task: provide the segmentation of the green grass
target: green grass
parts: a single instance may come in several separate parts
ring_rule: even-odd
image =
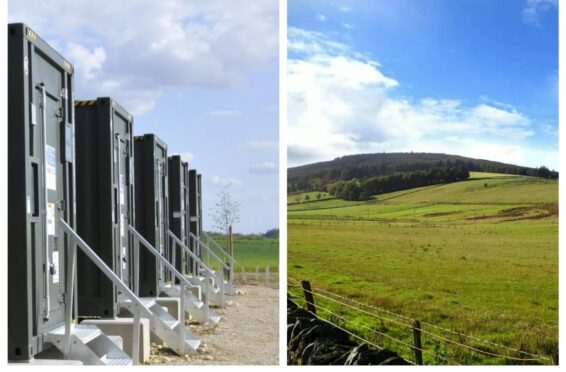
[[[237,262],[235,268],[236,272],[240,272],[243,265],[245,272],[255,272],[257,266],[260,272],[264,272],[268,265],[270,272],[277,272],[279,269],[279,239],[270,239],[260,236],[247,236],[234,236],[234,242],[235,258]],[[214,235],[213,238],[225,248],[226,244],[226,236]],[[218,253],[217,248],[214,252]]]
[[[558,219],[557,212],[558,182],[526,177],[484,174],[482,179],[478,179],[381,195],[366,203],[346,202],[334,208],[319,207],[330,204],[328,200],[311,203],[309,209],[288,209],[288,269],[290,278],[310,280],[315,286],[425,321],[533,353],[549,355],[557,348],[558,296]],[[447,357],[453,362],[468,364],[494,364],[511,363],[500,358],[492,358],[449,347],[424,335],[425,347]],[[408,342],[413,339],[409,330],[379,321],[318,298],[319,303],[356,321]],[[351,324],[349,326],[370,339],[410,357],[409,349]],[[428,364],[440,363],[425,355]],[[487,349],[500,353],[501,349]],[[482,343],[470,344],[485,347]]]
[[[314,201],[319,201],[333,198],[326,192],[322,192],[314,191],[312,192],[308,192],[293,194],[288,195],[287,200],[287,204],[295,204],[308,203]],[[320,199],[319,197],[320,194]]]

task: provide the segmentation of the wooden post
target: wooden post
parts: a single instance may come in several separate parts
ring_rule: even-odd
[[[315,305],[311,287],[310,282],[306,280],[302,280],[301,282],[307,307],[307,310],[316,315],[316,307]]]
[[[413,326],[414,348],[415,362],[417,365],[423,365],[422,354],[422,350],[420,322],[419,320],[415,320],[413,324]]]
[[[233,235],[232,226],[229,226],[229,253],[231,257],[234,257],[234,252]],[[228,264],[229,266],[229,280],[233,281],[234,269],[233,265],[233,261],[229,260]]]

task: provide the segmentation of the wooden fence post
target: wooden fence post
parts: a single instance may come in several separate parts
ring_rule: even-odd
[[[414,343],[414,347],[415,363],[418,365],[423,365],[422,354],[421,332],[421,327],[420,322],[419,320],[415,320],[412,327],[413,331]]]
[[[316,315],[316,309],[313,296],[311,287],[310,282],[306,280],[302,280],[301,282],[308,311]]]

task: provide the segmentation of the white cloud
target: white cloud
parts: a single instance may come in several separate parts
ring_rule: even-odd
[[[345,28],[350,30],[355,28],[354,25],[351,24],[346,22],[344,22],[343,21],[342,26]]]
[[[533,25],[539,27],[541,26],[540,21],[540,16],[541,12],[545,12],[553,8],[558,8],[558,0],[527,0],[525,7],[522,12],[522,19],[525,24],[529,25]]]
[[[91,51],[82,45],[70,42],[67,46],[65,53],[68,59],[75,62],[75,72],[84,80],[93,80],[102,67],[103,64],[106,59],[106,54],[104,48],[100,47],[95,48]]]
[[[127,108],[135,114],[140,114],[150,109],[159,95],[168,89],[191,86],[203,86],[213,88],[231,86],[241,83],[251,71],[276,61],[278,53],[278,0],[260,0],[251,2],[244,0],[225,1],[221,0],[196,1],[176,0],[159,1],[149,0],[139,0],[135,2],[108,0],[60,0],[56,2],[39,0],[19,0],[9,2],[9,17],[12,22],[24,21],[49,42],[61,46],[60,50],[77,69],[76,90],[86,98],[111,95],[118,99]]]
[[[339,11],[347,13],[352,11],[352,9],[348,6],[340,6],[338,9]]]
[[[230,185],[237,186],[242,186],[243,182],[240,180],[236,178],[231,177],[229,178],[224,178],[217,176],[213,176],[211,179],[212,183],[214,186],[225,187],[232,186]]]
[[[383,73],[380,64],[325,38],[323,34],[310,35],[308,31],[297,30],[290,34],[289,45],[309,45],[308,52],[300,54],[301,58],[291,57],[288,62],[287,88],[288,92],[288,161],[290,166],[331,159],[341,155],[366,152],[405,151],[442,152],[530,165],[530,158],[524,141],[535,135],[535,130],[531,119],[511,105],[484,99],[474,105],[455,99],[426,98],[418,100],[407,97],[400,98],[395,95],[395,88],[400,84],[397,80]],[[336,52],[341,48],[345,48],[343,53]],[[554,149],[546,149],[552,154]]]
[[[323,14],[317,14],[316,19],[321,22],[325,22],[327,19],[327,17]]]
[[[251,172],[257,174],[263,175],[266,174],[274,174],[278,173],[277,166],[272,162],[264,162],[262,163],[254,164],[250,169]]]
[[[210,111],[205,114],[206,116],[221,117],[234,117],[243,115],[244,114],[240,111],[234,110],[219,110],[215,111]]]
[[[183,161],[189,163],[189,166],[191,166],[191,163],[195,158],[194,154],[190,153],[192,152],[183,152],[179,154],[179,155]]]

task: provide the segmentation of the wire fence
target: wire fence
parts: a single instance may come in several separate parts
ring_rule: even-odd
[[[338,320],[342,323],[343,327],[338,324],[331,323],[341,329],[349,328],[348,334],[355,333],[360,329],[364,332],[357,332],[355,338],[370,345],[384,348],[384,340],[392,346],[396,345],[403,346],[404,352],[399,354],[410,360],[415,364],[422,364],[422,353],[427,356],[425,364],[443,364],[458,365],[464,358],[464,364],[468,364],[469,359],[477,360],[479,355],[482,358],[495,358],[508,364],[555,364],[553,357],[532,353],[427,322],[422,321],[376,306],[358,301],[320,288],[311,288],[310,282],[306,281],[301,282],[289,277],[287,286],[296,299],[300,299],[310,310],[322,310],[329,318]],[[387,324],[395,327],[396,332],[387,332],[393,330],[385,327],[379,330],[364,324],[364,318],[377,319],[382,325]],[[402,340],[404,332],[408,336],[413,333],[413,343]],[[376,346],[379,341],[368,340],[367,335],[378,336],[374,338],[381,341],[381,346]],[[422,335],[426,336],[426,342],[422,344]],[[448,352],[446,348],[450,348],[453,352]],[[444,345],[444,352],[439,346]],[[332,306],[338,310],[328,309]],[[456,336],[459,340],[452,338]]]

